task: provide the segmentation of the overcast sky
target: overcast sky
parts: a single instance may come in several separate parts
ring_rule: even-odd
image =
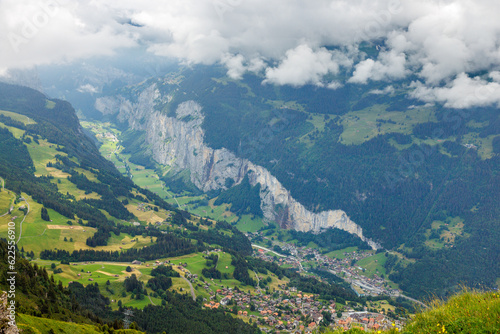
[[[336,89],[347,82],[360,85],[375,81],[387,82],[388,88],[393,81],[412,77],[413,96],[427,102],[439,102],[455,108],[500,104],[500,0],[490,0],[237,0],[85,0],[79,1],[57,0],[0,0],[0,75],[5,74],[9,68],[29,68],[36,65],[71,62],[98,55],[112,55],[133,47],[144,46],[150,53],[176,59],[189,64],[225,64],[230,77],[239,78],[247,71],[259,73],[265,77],[264,82],[297,86],[312,84]],[[361,42],[370,42],[381,51],[372,59],[358,49]],[[341,80],[332,79],[340,72],[350,74]]]

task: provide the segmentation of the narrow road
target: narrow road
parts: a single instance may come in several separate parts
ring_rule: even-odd
[[[302,264],[300,260],[297,260],[299,267],[300,271],[305,271],[304,266],[303,268]]]
[[[188,279],[181,275],[181,276],[189,285],[191,290],[191,294],[194,301],[196,301],[196,296],[194,290],[194,289],[191,283]]]
[[[254,272],[257,279],[257,286],[256,288],[261,295],[262,293],[259,283],[260,285],[260,280],[258,275],[256,271],[252,271]]]
[[[27,213],[25,214],[23,219],[20,224],[19,237],[16,243],[16,244],[20,241],[22,234],[22,225],[30,211],[30,207],[29,204],[26,199],[22,198],[26,204],[27,206]]]
[[[276,254],[276,255],[281,257],[285,257],[287,256],[278,253],[274,251],[264,247],[254,244],[252,244],[252,247],[254,247],[265,250],[266,251]],[[299,270],[301,271],[305,271],[305,270],[302,265],[299,258],[291,256],[291,258],[294,258],[297,262],[299,266]]]
[[[156,306],[156,305],[152,300],[149,294],[148,293],[148,297],[152,305]]]
[[[428,306],[424,303],[420,301],[407,296],[402,294],[400,294],[399,297],[402,297],[418,304],[424,307],[424,308],[428,308]]]
[[[266,251],[273,253],[280,257],[285,257],[287,256],[278,253],[274,251],[264,247],[254,244],[252,244],[252,247],[254,247],[265,250]]]

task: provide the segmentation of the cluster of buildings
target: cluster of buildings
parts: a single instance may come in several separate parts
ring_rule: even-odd
[[[320,325],[327,326],[333,329],[339,328],[346,330],[353,328],[359,328],[365,330],[382,330],[396,326],[400,328],[402,324],[393,321],[382,314],[366,312],[356,312],[352,309],[338,308],[334,301],[320,301],[314,294],[304,294],[292,287],[280,286],[280,289],[273,294],[254,294],[236,289],[222,287],[215,292],[211,294],[210,300],[205,300],[204,307],[212,309],[225,308],[232,311],[236,305],[237,315],[244,317],[248,317],[256,321],[262,331],[268,332],[277,330],[288,333],[310,333]],[[207,289],[211,283],[206,283]]]
[[[266,261],[275,261],[281,266],[286,266],[295,268],[299,271],[304,271],[303,262],[311,262],[325,270],[342,278],[350,284],[355,292],[360,296],[368,295],[373,296],[383,295],[396,296],[400,296],[400,291],[389,287],[386,280],[380,275],[375,274],[370,278],[363,274],[363,268],[353,266],[353,264],[373,254],[368,251],[359,251],[345,252],[342,259],[334,258],[329,257],[320,253],[315,249],[304,247],[298,247],[292,244],[284,242],[272,242],[291,255],[279,257],[274,254],[261,249],[257,249],[256,256]],[[251,238],[256,234],[249,233],[247,236]]]
[[[262,330],[267,332],[273,330],[282,330],[286,332],[304,332],[307,328],[314,329],[319,325],[324,317],[322,312],[335,313],[335,304],[320,302],[313,294],[303,294],[297,291],[293,288],[286,290],[279,290],[272,295],[268,294],[254,294],[236,289],[220,287],[215,293],[211,295],[210,300],[205,302],[204,306],[208,308],[218,308],[223,307],[231,310],[236,307],[238,316],[249,317],[258,323]],[[283,286],[280,288],[287,288]]]
[[[365,312],[351,312],[344,312],[342,318],[338,320],[336,327],[345,330],[356,328],[361,329],[367,331],[372,331],[385,330],[393,327],[398,329],[402,327],[402,323],[397,320],[392,320],[383,315],[384,314]]]

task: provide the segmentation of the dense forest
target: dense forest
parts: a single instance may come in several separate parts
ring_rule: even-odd
[[[231,315],[227,314],[223,311],[201,309],[200,305],[192,300],[190,296],[186,295],[181,295],[167,292],[165,298],[168,307],[148,305],[142,310],[134,310],[135,317],[140,328],[150,333],[162,333],[162,332],[183,334],[188,333],[213,334],[224,333],[261,333],[254,322],[253,326],[246,323],[240,319],[234,319]]]
[[[231,187],[219,195],[214,203],[216,205],[220,205],[224,203],[232,204],[230,210],[238,215],[247,214],[252,214],[256,216],[262,217],[263,215],[260,205],[260,184],[258,183],[252,187],[249,181],[248,175],[246,175],[240,184]]]

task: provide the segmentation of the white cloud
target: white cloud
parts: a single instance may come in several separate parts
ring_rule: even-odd
[[[443,103],[446,107],[462,109],[477,106],[486,106],[494,104],[500,107],[500,72],[495,71],[489,75],[490,81],[476,77],[471,78],[467,74],[463,73],[459,74],[456,78],[444,87],[428,87],[420,82],[413,83],[414,90],[412,96],[423,101]]]
[[[247,68],[247,70],[254,73],[258,73],[262,71],[266,66],[266,65],[265,61],[261,58],[257,57],[259,58],[255,58],[251,59],[249,64]]]
[[[227,74],[230,78],[238,80],[241,79],[246,72],[260,73],[265,67],[266,69],[266,64],[264,60],[260,58],[255,58],[248,61],[241,54],[235,55],[227,54],[220,60],[227,68]]]
[[[389,85],[382,90],[376,89],[369,92],[370,94],[381,95],[392,95],[395,91],[394,87],[391,85]]]
[[[348,81],[352,83],[358,83],[365,84],[370,80],[378,81],[383,80],[403,79],[407,75],[406,64],[406,58],[404,53],[397,53],[393,51],[389,52],[381,52],[377,60],[368,59],[364,60],[357,64],[354,72],[352,76]]]
[[[83,93],[91,93],[91,94],[99,92],[99,89],[96,87],[90,84],[84,84],[86,85],[82,85],[76,90]]]
[[[336,74],[339,70],[339,66],[336,61],[332,58],[332,54],[324,48],[315,51],[306,45],[300,45],[294,49],[287,51],[285,57],[278,67],[270,68],[266,68],[266,83],[272,83],[281,85],[286,84],[297,86],[308,84],[323,86],[322,78],[329,73]]]
[[[245,58],[241,55],[231,56],[232,55],[227,55],[222,61],[226,66],[228,69],[227,75],[232,78],[235,79],[241,79],[243,75],[246,71],[246,67],[243,63]]]
[[[334,81],[330,82],[327,86],[327,88],[334,90],[339,88],[343,87],[343,84],[337,81]]]
[[[0,5],[0,61],[3,73],[8,68],[27,68],[36,65],[70,61],[97,55],[110,55],[127,47],[141,45],[154,54],[175,58],[188,64],[199,63],[208,64],[221,63],[228,67],[228,76],[240,78],[248,71],[266,74],[266,82],[299,86],[305,84],[328,85],[339,68],[346,69],[349,83],[365,84],[371,81],[386,81],[399,80],[411,75],[418,76],[423,87],[433,91],[440,88],[444,91],[457,84],[456,80],[461,73],[488,73],[500,69],[500,2],[496,0],[319,0],[307,2],[299,0],[262,0],[242,1],[226,0],[206,1],[184,0],[155,0],[141,1],[83,0],[79,1],[61,0],[1,0]],[[357,50],[361,42],[380,44],[382,52],[365,56]]]
[[[105,12],[101,12],[90,2],[72,2],[60,0],[40,1],[16,0],[3,0],[0,4],[0,50],[0,63],[7,68],[27,68],[35,65],[74,60],[83,57],[98,55],[112,55],[117,48],[136,45],[129,30],[124,29],[116,22],[108,19]]]

